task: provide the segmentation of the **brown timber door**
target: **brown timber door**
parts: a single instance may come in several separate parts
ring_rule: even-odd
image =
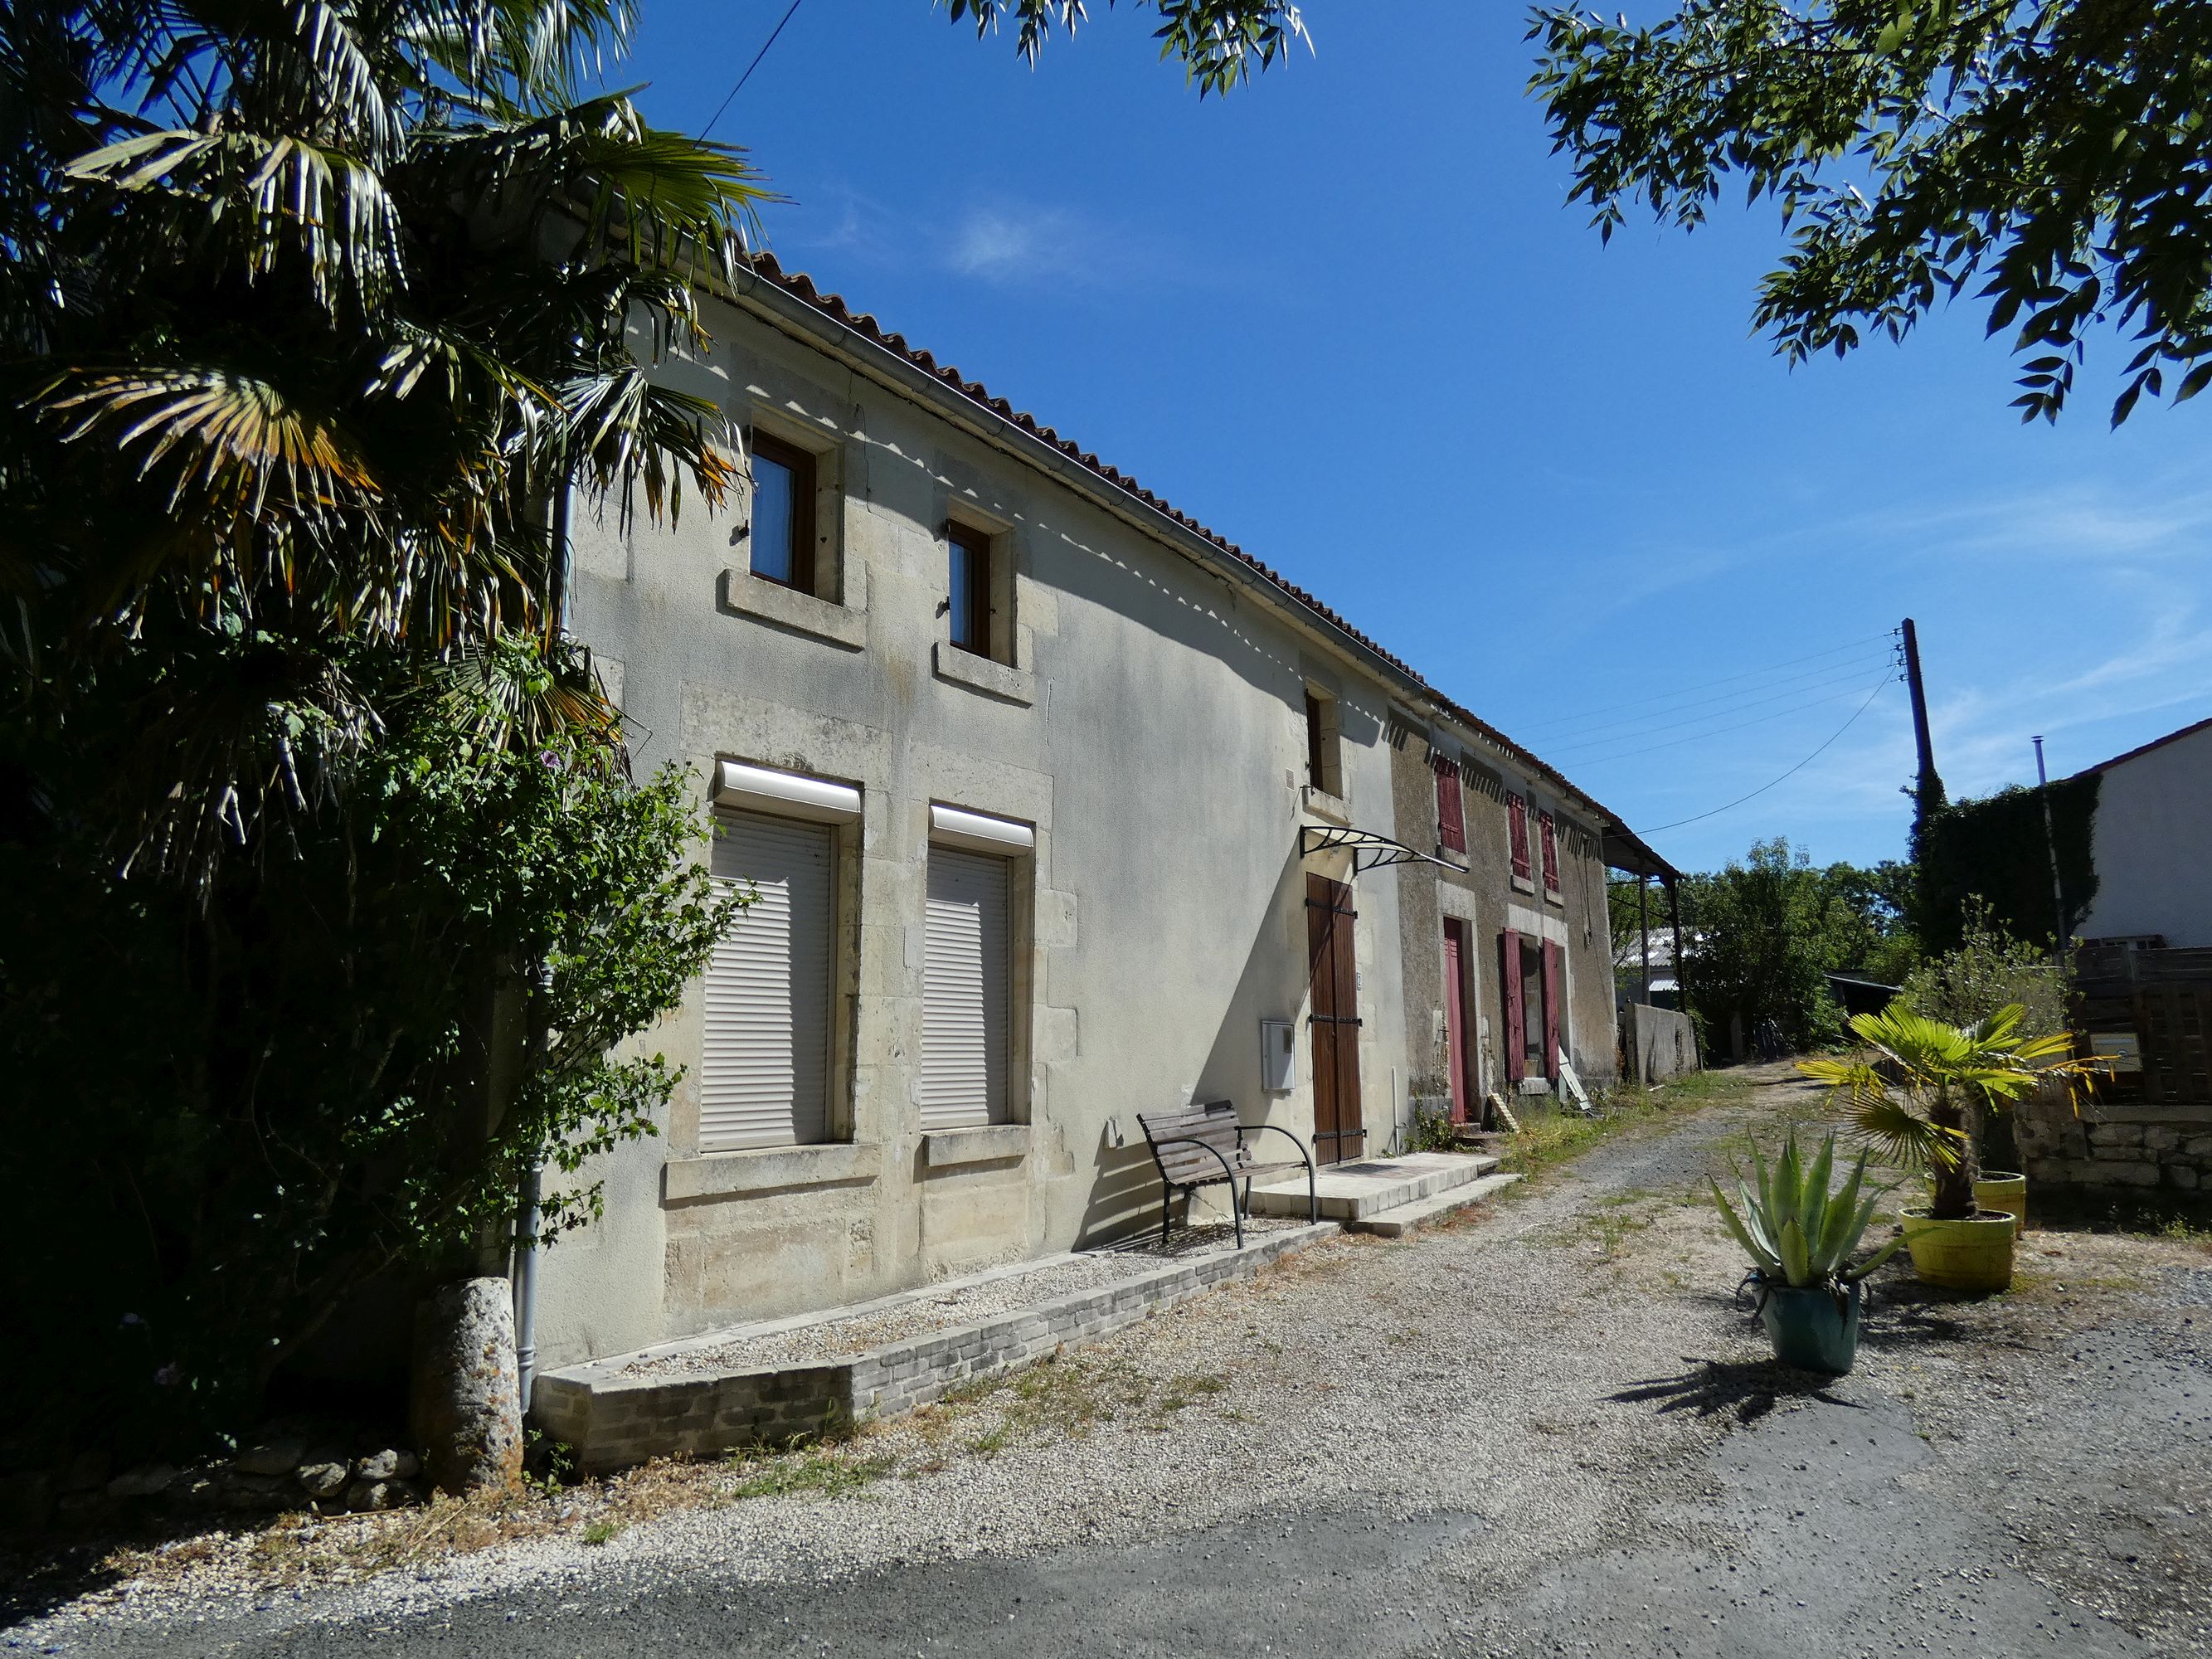
[[[1311,997],[1310,1024],[1315,1120],[1314,1153],[1317,1163],[1334,1163],[1359,1157],[1364,1151],[1358,1052],[1360,1023],[1358,1015],[1353,910],[1350,886],[1310,873],[1307,876],[1307,905]]]
[[[1469,1006],[1466,981],[1467,929],[1464,922],[1449,919],[1443,922],[1444,982],[1448,1070],[1451,1121],[1455,1123],[1468,1123],[1475,1093],[1466,1036],[1467,1011]]]

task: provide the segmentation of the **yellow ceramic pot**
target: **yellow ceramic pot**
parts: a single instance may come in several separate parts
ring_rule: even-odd
[[[2015,1236],[2025,1228],[2027,1182],[2024,1174],[2002,1171],[1984,1171],[1974,1185],[1975,1201],[1981,1211],[2002,1211],[2013,1218]]]
[[[1977,1206],[1984,1211],[2002,1211],[2014,1217],[2015,1235],[2025,1229],[2027,1206],[2027,1180],[2024,1174],[2002,1171],[1984,1171],[1974,1186]]]
[[[1902,1212],[1902,1227],[1917,1274],[1925,1282],[1976,1293],[2008,1290],[2012,1279],[2015,1218],[2007,1212],[1978,1210],[1972,1217],[1936,1220],[1925,1207]]]

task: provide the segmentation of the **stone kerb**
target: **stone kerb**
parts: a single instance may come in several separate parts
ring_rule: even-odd
[[[617,1357],[544,1375],[534,1387],[533,1412],[544,1431],[574,1448],[582,1469],[599,1474],[662,1455],[703,1455],[753,1445],[784,1443],[845,1424],[895,1417],[937,1399],[961,1383],[996,1374],[1112,1332],[1233,1279],[1244,1278],[1337,1231],[1326,1222],[1253,1241],[1244,1249],[1170,1266],[1106,1286],[1082,1291],[980,1322],[880,1346],[846,1360],[674,1376],[624,1376],[635,1357]]]

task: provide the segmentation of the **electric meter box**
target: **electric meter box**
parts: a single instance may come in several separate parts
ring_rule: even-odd
[[[1291,1091],[1297,1086],[1295,1022],[1288,1019],[1264,1019],[1261,1021],[1262,1088],[1266,1092],[1276,1093]]]

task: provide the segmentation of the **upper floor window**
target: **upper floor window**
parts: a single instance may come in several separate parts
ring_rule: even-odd
[[[1443,849],[1463,854],[1468,849],[1465,827],[1463,786],[1457,763],[1441,751],[1432,754],[1431,761],[1436,781],[1438,843]]]
[[[956,647],[986,657],[992,656],[992,595],[993,580],[991,538],[987,534],[956,522],[948,523],[950,643]]]
[[[750,535],[750,569],[755,575],[811,593],[815,587],[815,457],[802,450],[757,430],[750,437],[753,489]]]
[[[1526,800],[1519,793],[1509,793],[1505,799],[1507,811],[1512,877],[1523,884],[1531,882],[1533,873]]]
[[[1552,812],[1545,811],[1539,814],[1540,844],[1544,888],[1547,897],[1558,899],[1562,896],[1560,872],[1555,819]]]
[[[1304,696],[1307,751],[1307,775],[1310,786],[1328,795],[1340,796],[1343,793],[1340,746],[1340,723],[1335,698],[1308,686]]]

